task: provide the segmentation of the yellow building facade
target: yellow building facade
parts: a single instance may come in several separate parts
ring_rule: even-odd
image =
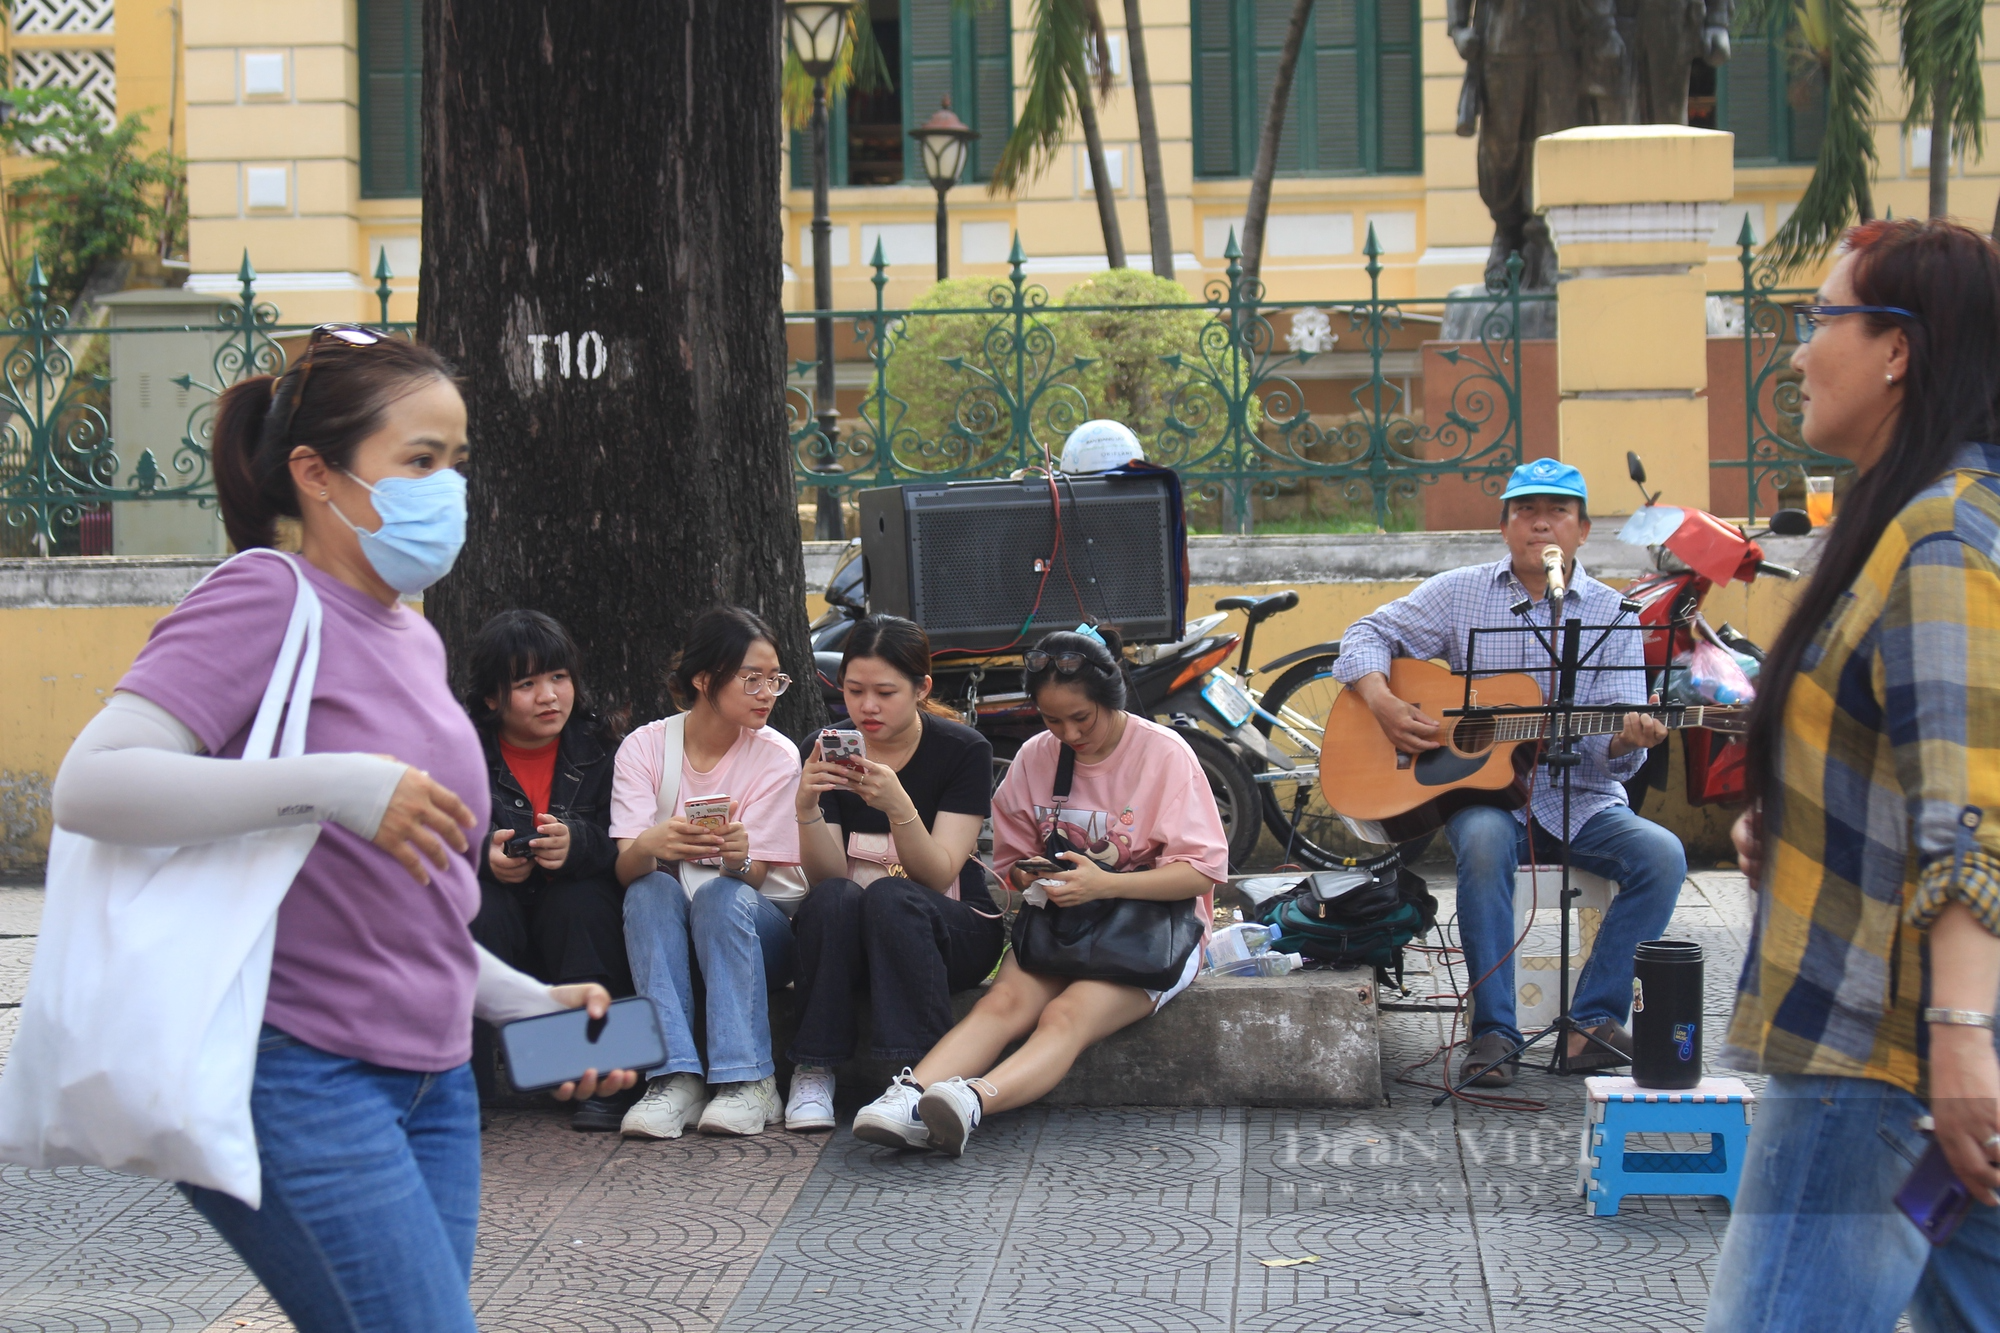
[[[288,323],[375,316],[375,266],[385,256],[394,275],[393,317],[413,318],[421,222],[417,129],[420,0],[18,0],[6,38],[15,86],[79,86],[111,116],[144,111],[156,143],[172,142],[188,159],[193,288],[230,291],[245,251]],[[1340,299],[1366,293],[1364,245],[1371,226],[1381,246],[1385,295],[1433,298],[1480,276],[1491,229],[1475,180],[1474,142],[1453,132],[1464,66],[1447,38],[1444,0],[1320,0],[1296,98],[1295,133],[1274,193],[1263,275],[1275,299]],[[1030,34],[1031,0],[996,0],[965,13],[948,0],[871,0],[868,10],[898,83],[892,94],[837,108],[833,201],[835,306],[872,305],[869,260],[878,242],[891,261],[887,301],[905,304],[932,282],[934,198],[905,148],[908,128],[928,117],[943,91],[983,135],[975,155],[988,169],[1020,98]],[[1141,0],[1178,278],[1194,292],[1222,274],[1227,235],[1242,219],[1263,87],[1290,0]],[[1738,35],[1736,57],[1712,90],[1697,89],[1697,121],[1737,133],[1735,200],[1722,209],[1708,274],[1712,287],[1735,284],[1733,240],[1746,217],[1760,241],[1779,226],[1807,182],[1816,145],[1810,80],[1801,83],[1778,42]],[[1101,232],[1080,135],[1011,199],[969,180],[950,194],[949,259],[954,275],[999,277],[1018,234],[1034,278],[1057,292],[1104,266]],[[1147,266],[1147,221],[1123,5],[1106,3],[1116,89],[1099,113],[1129,264]],[[1868,8],[1880,51],[1876,207],[1911,216],[1925,211],[1927,135],[1904,133],[1894,31],[1882,9]],[[787,306],[810,307],[809,181],[791,135],[783,168]],[[1988,227],[2000,192],[2000,164],[1958,155],[1952,185],[1952,213]],[[2000,109],[1999,61],[1988,59],[1989,103]]]

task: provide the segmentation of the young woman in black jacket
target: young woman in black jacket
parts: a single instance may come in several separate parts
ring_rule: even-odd
[[[482,905],[470,928],[476,941],[502,960],[549,984],[596,981],[617,997],[634,994],[623,933],[623,888],[613,872],[618,851],[608,832],[616,735],[589,710],[578,676],[580,654],[566,630],[555,619],[536,611],[510,610],[491,618],[476,635],[469,654],[465,703],[481,736],[488,770],[492,816],[478,860]],[[616,1130],[623,1108],[593,1098],[580,1104],[571,1123],[579,1130]],[[491,1095],[490,1031],[479,1025],[475,1072],[482,1076],[482,1094]]]

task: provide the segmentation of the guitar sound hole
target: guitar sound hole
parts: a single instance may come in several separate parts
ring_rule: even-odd
[[[1494,745],[1495,723],[1491,718],[1461,718],[1453,731],[1453,744],[1461,753],[1472,754],[1483,753]]]

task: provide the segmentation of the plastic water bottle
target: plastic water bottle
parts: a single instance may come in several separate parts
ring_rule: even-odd
[[[1245,923],[1230,926],[1212,934],[1207,951],[1207,968],[1226,975],[1235,975],[1245,963],[1267,950],[1276,932],[1271,926],[1255,923]]]
[[[1264,977],[1282,977],[1303,966],[1303,956],[1298,953],[1277,953],[1267,951],[1254,956],[1250,961],[1255,966],[1252,974]]]

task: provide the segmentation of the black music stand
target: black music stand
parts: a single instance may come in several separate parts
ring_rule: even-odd
[[[1576,680],[1579,672],[1646,672],[1644,664],[1633,667],[1587,665],[1614,633],[1648,633],[1650,626],[1623,623],[1636,609],[1635,603],[1623,602],[1619,617],[1610,625],[1586,626],[1577,618],[1562,619],[1562,598],[1552,599],[1551,620],[1561,625],[1560,648],[1544,634],[1544,627],[1532,623],[1468,630],[1466,668],[1458,673],[1466,682],[1463,707],[1445,710],[1446,717],[1474,718],[1541,717],[1548,723],[1543,762],[1560,781],[1563,799],[1561,881],[1559,895],[1560,962],[1558,1015],[1550,1025],[1520,1041],[1498,1061],[1482,1065],[1453,1084],[1449,1067],[1445,1071],[1447,1090],[1433,1098],[1432,1106],[1441,1105],[1490,1069],[1511,1060],[1551,1035],[1559,1035],[1548,1068],[1553,1073],[1569,1072],[1568,1034],[1576,1031],[1601,1048],[1616,1051],[1614,1046],[1575,1023],[1569,1011],[1571,978],[1570,917],[1572,900],[1580,891],[1571,888],[1573,771],[1582,759],[1575,746],[1581,737],[1574,724]],[[1472,688],[1479,675],[1512,674],[1514,669],[1478,669],[1475,662],[1479,636],[1531,634],[1547,648],[1557,671],[1557,690],[1542,706],[1476,706]],[[1648,704],[1621,705],[1620,712],[1677,712],[1676,706]],[[1598,633],[1587,652],[1580,649],[1585,629]]]

